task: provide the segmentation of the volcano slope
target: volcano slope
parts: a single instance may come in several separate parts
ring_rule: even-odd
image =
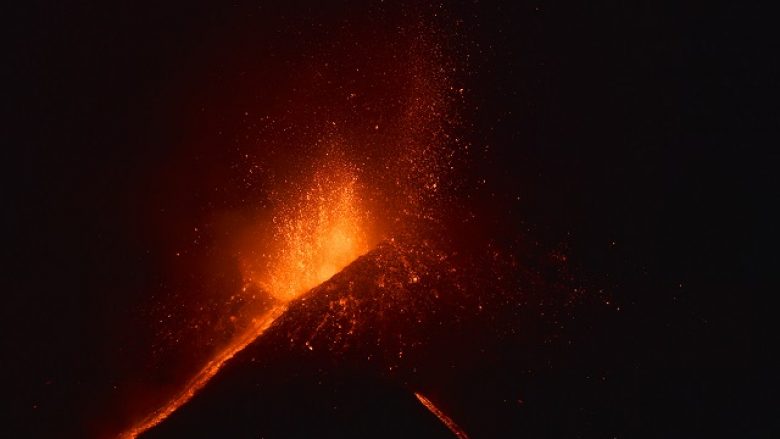
[[[290,303],[287,309],[264,334],[235,356],[194,398],[142,437],[154,438],[183,437],[454,437],[452,432],[415,398],[415,391],[425,396],[473,438],[524,432],[569,433],[564,426],[539,420],[538,413],[549,410],[570,418],[583,415],[560,404],[560,397],[568,391],[548,384],[559,378],[569,361],[572,338],[567,336],[567,322],[573,322],[574,308],[582,308],[581,292],[549,279],[562,279],[557,262],[530,270],[514,257],[518,249],[500,250],[487,245],[480,251],[454,251],[423,241],[416,243],[391,240],[383,243],[316,288]]]

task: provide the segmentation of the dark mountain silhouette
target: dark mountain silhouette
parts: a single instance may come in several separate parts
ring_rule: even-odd
[[[579,302],[571,290],[546,282],[541,270],[524,267],[508,253],[488,246],[482,251],[461,252],[432,245],[427,240],[417,243],[389,241],[362,257],[323,284],[292,302],[284,314],[261,336],[231,360],[196,397],[142,437],[453,437],[452,433],[414,397],[415,391],[425,395],[473,437],[491,436],[496,432],[550,427],[534,424],[532,413],[541,407],[525,408],[525,387],[541,373],[560,373],[566,353],[560,349],[571,344],[564,331],[572,303]],[[540,392],[536,403],[549,404],[549,398]]]

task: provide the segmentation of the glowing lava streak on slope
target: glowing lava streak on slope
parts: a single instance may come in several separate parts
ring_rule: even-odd
[[[244,262],[245,282],[254,283],[272,295],[276,299],[274,305],[260,316],[253,319],[249,328],[236,337],[210,360],[188,383],[163,406],[123,433],[119,437],[125,439],[132,439],[160,423],[192,398],[220,370],[223,365],[261,335],[286,311],[289,301],[325,281],[370,249],[366,230],[367,216],[359,203],[355,177],[343,163],[336,165],[331,162],[327,168],[316,173],[311,187],[298,194],[298,200],[291,203],[283,211],[283,219],[275,219],[274,249],[269,253],[273,256],[258,266],[256,261]]]
[[[206,366],[189,381],[184,388],[162,407],[151,414],[138,424],[118,436],[123,439],[132,439],[163,421],[180,407],[190,400],[220,369],[224,363],[231,359],[234,355],[242,350],[265,331],[288,307],[284,303],[276,305],[259,318],[254,319],[252,328],[238,337],[206,364]]]
[[[428,399],[420,393],[415,392],[414,394],[418,400],[448,428],[449,428],[456,437],[460,439],[468,439],[468,437],[464,431],[450,418],[445,414]]]

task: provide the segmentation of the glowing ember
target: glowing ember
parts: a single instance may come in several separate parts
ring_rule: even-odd
[[[439,409],[427,398],[419,393],[415,392],[414,394],[419,401],[432,413],[448,428],[454,433],[457,438],[462,439],[468,439],[468,437],[464,431],[450,418]]]

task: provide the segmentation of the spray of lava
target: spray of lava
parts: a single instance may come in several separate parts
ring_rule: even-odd
[[[220,351],[164,405],[122,434],[121,438],[134,438],[163,421],[180,407],[189,401],[230,359],[267,330],[285,311],[289,302],[298,296],[328,279],[358,257],[370,249],[367,231],[367,217],[360,203],[356,178],[342,162],[327,161],[328,166],[316,172],[309,188],[305,190],[283,210],[282,214],[274,218],[274,243],[270,258],[263,261],[244,261],[245,282],[267,291],[274,299],[273,305],[259,317],[253,318],[248,328],[237,336]]]
[[[316,172],[309,187],[296,196],[296,200],[284,207],[280,215],[274,217],[275,229],[273,257],[264,261],[251,258],[242,262],[245,280],[270,293],[278,301],[287,302],[325,281],[371,248],[367,232],[369,219],[360,201],[357,178],[343,162],[327,161],[328,165]]]

